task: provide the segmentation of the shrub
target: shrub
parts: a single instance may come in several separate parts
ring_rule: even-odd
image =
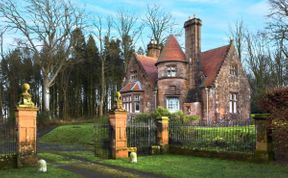
[[[271,113],[272,123],[271,128],[272,126],[272,136],[275,155],[275,158],[281,160],[283,159],[288,161],[288,107],[288,87],[282,87],[280,88],[275,88],[268,91],[266,93],[261,101],[260,106],[267,111]]]
[[[141,122],[145,122],[151,119],[158,119],[164,116],[170,117],[169,118],[169,122],[177,123],[181,124],[185,123],[190,123],[194,121],[199,120],[199,117],[195,115],[187,115],[181,111],[178,111],[174,113],[170,113],[167,108],[159,107],[153,112],[147,113],[141,113],[136,115],[135,120]]]

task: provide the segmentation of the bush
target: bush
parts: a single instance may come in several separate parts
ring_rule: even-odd
[[[149,120],[150,119],[159,119],[164,116],[165,116],[169,117],[170,121],[170,122],[182,124],[185,123],[190,123],[194,121],[199,120],[199,117],[197,116],[191,115],[187,115],[181,111],[178,111],[174,113],[170,113],[167,108],[159,107],[153,112],[147,113],[142,113],[135,116],[136,121],[144,122]]]
[[[272,123],[271,128],[272,126],[272,134],[273,144],[274,148],[275,158],[279,160],[284,160],[288,161],[288,107],[288,87],[282,87],[280,88],[275,88],[268,91],[267,91],[262,100],[260,104],[261,107],[267,111],[271,113]]]

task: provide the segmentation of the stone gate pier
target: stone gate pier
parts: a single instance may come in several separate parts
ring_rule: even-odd
[[[36,146],[37,128],[36,121],[37,113],[38,109],[32,101],[31,96],[32,95],[28,92],[31,86],[27,83],[26,83],[22,86],[23,91],[21,95],[19,103],[17,105],[15,113],[16,119],[17,141],[17,166],[20,167],[27,165],[32,165],[36,164],[37,160],[36,153]]]

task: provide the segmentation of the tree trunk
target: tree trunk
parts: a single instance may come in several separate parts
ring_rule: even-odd
[[[105,81],[105,70],[104,72],[105,68],[104,69],[105,65],[105,62],[103,58],[101,61],[101,93],[99,107],[99,115],[100,117],[103,116],[104,105],[105,93],[106,88]]]
[[[50,93],[49,82],[48,78],[44,76],[43,79],[43,96],[44,110],[45,112],[49,112],[50,110]]]

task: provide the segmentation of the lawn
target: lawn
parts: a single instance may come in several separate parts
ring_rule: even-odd
[[[66,125],[57,127],[47,134],[40,138],[40,142],[43,143],[49,143],[68,144],[76,144],[89,145],[94,144],[95,140],[95,134],[94,124],[92,123],[85,123],[87,124],[70,125]]]
[[[191,156],[171,155],[170,154],[164,155],[142,156],[138,157],[138,164],[132,164],[128,162],[128,159],[108,160],[104,160],[94,156],[92,152],[60,152],[52,154],[59,154],[64,157],[68,157],[70,156],[77,157],[81,157],[91,161],[119,166],[153,173],[171,177],[180,178],[225,178],[288,178],[288,165],[282,165],[274,163],[257,163],[238,161],[224,160],[208,158],[195,157]],[[42,157],[52,159],[53,155],[42,154]],[[56,160],[58,156],[54,156]]]
[[[80,178],[80,176],[72,173],[68,171],[58,168],[55,167],[48,164],[48,171],[45,173],[41,173],[37,171],[37,168],[33,167],[29,167],[17,169],[14,169],[0,170],[0,177],[3,178]]]

